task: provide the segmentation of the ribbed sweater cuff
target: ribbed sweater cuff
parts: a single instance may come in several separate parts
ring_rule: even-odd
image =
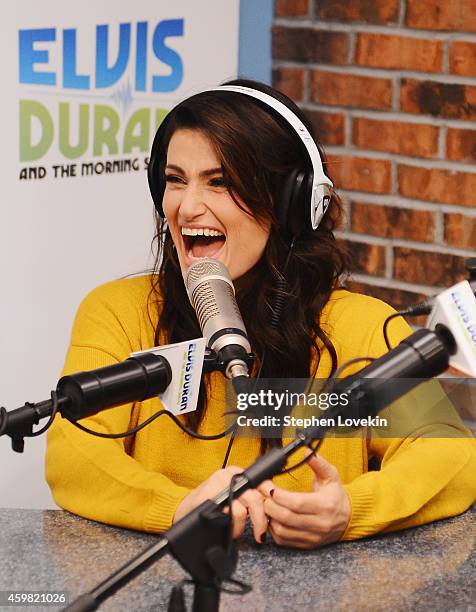
[[[351,505],[351,517],[345,532],[340,540],[353,540],[365,537],[375,533],[379,529],[376,529],[376,519],[374,509],[374,500],[371,486],[366,486],[360,481],[358,487],[353,483],[344,486],[349,496]]]
[[[150,532],[163,532],[170,528],[177,508],[183,499],[190,493],[189,489],[183,487],[175,486],[172,490],[156,492],[154,496],[150,507],[144,518],[144,530]]]

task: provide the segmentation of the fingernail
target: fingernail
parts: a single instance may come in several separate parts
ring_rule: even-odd
[[[271,489],[269,492],[269,494],[272,498],[273,497],[275,489]]]
[[[260,543],[263,544],[266,542],[267,536],[267,532],[264,532],[260,537]]]

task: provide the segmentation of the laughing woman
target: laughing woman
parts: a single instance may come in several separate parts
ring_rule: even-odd
[[[149,179],[156,207],[159,248],[155,274],[115,281],[95,289],[80,305],[63,374],[106,366],[126,359],[131,352],[202,336],[185,290],[183,275],[199,257],[214,257],[228,268],[256,360],[253,373],[272,378],[326,378],[347,361],[361,356],[378,357],[386,351],[381,325],[393,310],[383,302],[341,289],[339,282],[347,261],[332,233],[340,217],[340,206],[322,162],[305,116],[291,100],[263,84],[237,80],[224,87],[202,92],[180,103],[168,115],[154,141]],[[352,436],[326,438],[316,455],[292,474],[284,473],[234,501],[233,509],[235,536],[240,535],[249,516],[257,542],[268,532],[278,544],[303,548],[410,527],[463,512],[476,500],[476,445],[455,414],[447,412],[442,423],[437,411],[420,423],[409,417],[407,429],[397,437],[379,436],[371,429]],[[159,418],[132,438],[109,440],[89,436],[58,416],[48,436],[47,478],[58,505],[87,518],[140,530],[159,532],[228,485],[232,475],[251,464],[273,441],[242,437],[204,441],[187,436],[169,419]],[[216,373],[206,375],[196,411],[180,417],[187,426],[202,434],[216,434],[224,429],[225,400],[223,375]],[[159,398],[107,410],[81,422],[102,433],[120,433],[139,424],[161,408]],[[389,338],[395,345],[412,331],[401,318],[394,321]],[[309,202],[317,188],[317,205],[310,214]],[[371,457],[381,465],[379,470],[368,471]]]

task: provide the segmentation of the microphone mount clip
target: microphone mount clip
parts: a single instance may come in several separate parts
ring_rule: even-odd
[[[212,349],[207,347],[205,351],[203,366],[203,373],[209,373],[214,371],[218,371],[226,375],[226,369],[228,364],[228,360],[224,360],[221,355]],[[247,353],[244,359],[249,371],[251,370],[254,363],[255,357],[253,353]]]

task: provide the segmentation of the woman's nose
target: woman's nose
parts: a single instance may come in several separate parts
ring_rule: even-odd
[[[203,199],[203,193],[200,187],[188,184],[186,188],[182,190],[179,208],[179,215],[183,221],[190,221],[204,214],[206,210],[206,205]]]

